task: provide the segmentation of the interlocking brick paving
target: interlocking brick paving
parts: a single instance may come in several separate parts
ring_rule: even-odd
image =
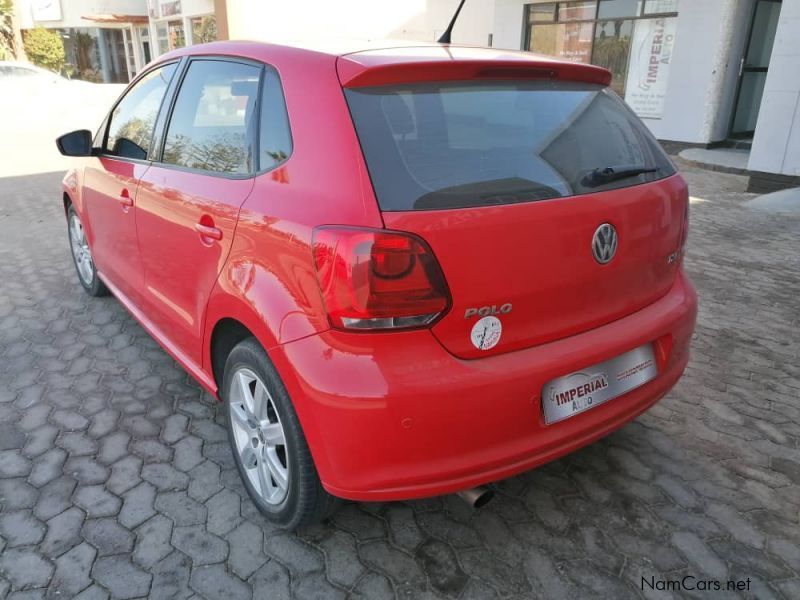
[[[298,534],[278,531],[259,516],[238,480],[217,407],[112,298],[90,299],[79,287],[69,255],[59,188],[60,173],[0,180],[0,599],[21,592],[52,598],[186,598],[343,598],[668,597],[641,587],[641,578],[750,578],[752,597],[800,598],[800,218],[748,210],[743,178],[685,168],[694,198],[687,265],[702,299],[692,360],[684,379],[659,405],[613,435],[569,457],[496,485],[497,499],[476,513],[451,496],[396,504],[346,504],[330,521]]]

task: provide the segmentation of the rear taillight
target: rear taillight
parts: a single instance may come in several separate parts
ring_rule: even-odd
[[[450,298],[443,274],[431,250],[423,240],[411,234],[378,230],[326,226],[313,230],[313,253],[318,280],[330,322],[334,327],[344,329],[389,329],[429,326],[448,309]]]

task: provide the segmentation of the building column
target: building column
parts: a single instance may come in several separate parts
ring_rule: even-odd
[[[679,2],[675,47],[671,63],[663,117],[659,120],[644,119],[658,139],[699,144],[706,144],[727,138],[738,78],[738,67],[745,43],[754,0],[704,0],[700,2]]]
[[[793,176],[800,176],[800,45],[797,40],[800,29],[800,2],[793,0],[783,0],[763,94],[748,166],[749,170]]]
[[[217,30],[217,40],[229,40],[229,35],[228,17],[227,8],[227,0],[214,0],[214,7]]]

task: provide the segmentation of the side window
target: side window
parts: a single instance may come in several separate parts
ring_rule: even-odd
[[[245,174],[254,171],[252,151],[255,131],[254,115],[261,68],[252,65],[216,60],[196,60],[191,62],[178,93],[167,130],[162,162],[185,167],[223,173]]]
[[[154,125],[163,99],[170,81],[177,68],[177,62],[152,70],[133,86],[117,105],[111,115],[104,151],[109,154],[125,158],[146,159],[150,150]]]
[[[259,148],[260,152],[259,170],[271,169],[287,159],[292,152],[292,143],[285,100],[279,77],[274,69],[267,67],[262,85],[262,94]]]

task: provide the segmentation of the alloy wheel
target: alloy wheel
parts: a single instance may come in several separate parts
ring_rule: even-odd
[[[92,256],[89,248],[84,229],[80,220],[77,215],[72,214],[70,218],[69,227],[69,234],[71,249],[79,275],[83,283],[87,286],[91,286],[94,278],[94,268]]]
[[[250,369],[240,368],[233,375],[230,392],[229,412],[236,451],[252,486],[264,501],[272,505],[279,505],[287,497],[289,482],[289,464],[284,431],[272,397],[261,379]]]

